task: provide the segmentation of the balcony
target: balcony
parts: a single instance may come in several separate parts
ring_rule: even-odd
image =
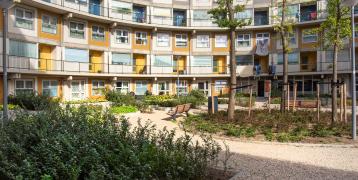
[[[133,8],[133,22],[142,23],[146,23],[146,8],[142,6],[138,6],[134,5]]]
[[[317,20],[317,16],[318,16],[317,12],[317,8],[316,4],[312,5],[301,6],[300,11],[300,22],[312,21]]]
[[[303,72],[313,72],[317,71],[317,52],[315,51],[313,52],[301,52],[300,57],[300,70]]]
[[[187,19],[186,15],[186,11],[184,10],[175,10],[174,8],[173,13],[173,25],[176,26],[185,26],[187,25],[186,20]]]
[[[254,25],[257,26],[263,25],[267,25],[269,24],[268,11],[266,10],[255,10],[254,15]]]

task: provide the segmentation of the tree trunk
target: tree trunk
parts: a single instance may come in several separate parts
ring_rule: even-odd
[[[283,82],[281,98],[281,102],[280,111],[283,112],[285,111],[288,104],[287,103],[286,98],[289,92],[287,92],[288,80],[288,76],[287,71],[288,67],[288,63],[286,39],[286,32],[287,34],[285,27],[285,16],[286,0],[283,0],[282,3],[282,11],[281,24],[281,28],[280,33],[282,46],[283,52]]]
[[[336,44],[334,46],[334,52],[333,67],[332,88],[331,87],[332,99],[332,115],[331,119],[332,123],[335,122],[336,122],[337,118],[337,83],[336,85],[337,81],[337,64],[338,52],[338,48]]]
[[[237,79],[236,74],[236,70],[237,64],[236,66],[235,51],[235,40],[236,34],[235,29],[230,29],[230,91],[228,109],[228,121],[230,121],[234,120],[235,108],[235,101],[236,89]]]

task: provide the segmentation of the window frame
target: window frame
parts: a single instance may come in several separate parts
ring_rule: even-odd
[[[310,29],[303,29],[302,32],[302,43],[316,43],[318,40],[318,34],[316,33],[311,34],[307,34],[306,30],[307,31],[310,31]],[[305,37],[306,38],[309,37],[315,37],[315,40],[313,41],[305,41]]]
[[[45,95],[46,93],[43,91],[48,90],[51,92],[48,94],[47,95],[51,97],[57,97],[58,95],[58,80],[54,80],[48,79],[49,80],[42,80],[42,94]],[[44,83],[47,81],[48,81],[49,85],[49,87],[55,86],[53,84],[55,81],[56,83],[56,96],[52,96],[51,93],[52,88],[51,90],[51,88],[45,88],[45,87]]]
[[[135,31],[135,43],[138,45],[147,45],[148,41],[147,39],[148,33],[146,32],[141,31],[137,31],[136,33]],[[139,34],[141,36],[136,36]],[[145,35],[144,37],[142,36]],[[142,43],[137,43],[140,42]]]
[[[163,95],[169,95],[170,93],[170,85],[168,81],[158,81],[157,85],[157,89],[158,95],[162,95],[161,92],[163,92]],[[160,89],[160,84],[163,83],[164,83],[164,88],[165,88],[164,90]]]
[[[46,33],[53,34],[57,34],[57,33],[58,17],[45,14],[43,14],[41,18],[41,23],[42,21],[41,28],[41,32]],[[46,25],[48,29],[49,28],[50,28],[54,30],[54,32],[52,32],[44,31],[44,25]],[[48,17],[49,21],[49,23],[44,23],[44,17]],[[56,24],[51,24],[51,22],[56,22]],[[51,21],[52,20],[54,21]]]
[[[224,34],[216,34],[215,37],[215,47],[218,48],[227,48],[228,46],[228,35]],[[226,39],[225,44],[221,44],[220,46],[218,46],[217,42],[218,44],[218,37],[226,37]],[[221,42],[219,43],[223,43],[225,42]],[[222,40],[221,38],[220,40]]]
[[[187,47],[188,45],[188,35],[186,34],[175,34],[175,46],[178,47]],[[185,44],[185,46],[179,45],[178,46],[178,42],[179,44],[181,43]]]
[[[16,95],[20,94],[16,91],[21,90],[25,92],[23,93],[27,93],[27,91],[31,90],[33,94],[34,90],[35,92],[34,80],[30,79],[16,79],[15,82],[15,87],[14,92],[15,90],[15,95]],[[21,88],[17,87],[17,85],[18,87],[17,82],[19,82],[22,81],[23,85],[23,87]],[[27,87],[25,86],[27,86],[27,82],[31,82],[32,86],[31,84],[32,87],[31,88]]]
[[[102,96],[104,95],[105,87],[105,80],[92,80],[91,85],[91,95],[94,96]],[[102,88],[101,83],[103,83],[103,87]]]
[[[180,95],[184,95],[188,94],[188,86],[189,88],[188,83],[188,81],[186,80],[176,80],[176,91],[177,91],[176,93]],[[184,92],[180,92],[180,90],[184,90]]]
[[[256,42],[258,42],[260,40],[265,40],[263,41],[267,40],[269,44],[270,42],[270,33],[268,32],[263,32],[261,33],[256,33]],[[265,35],[268,35],[266,38]]]
[[[99,41],[104,41],[106,40],[105,35],[105,28],[103,26],[93,25],[92,25],[91,29],[92,33],[91,36],[92,40]],[[94,27],[96,27],[97,28],[97,32],[94,32]],[[103,29],[103,35],[100,31],[100,29]],[[94,38],[95,36],[96,35],[99,39]]]
[[[251,34],[249,33],[241,33],[243,34],[238,34],[237,37],[237,47],[251,47]],[[244,46],[240,45],[240,41],[242,45],[243,44],[246,42],[248,42],[248,46]],[[248,34],[248,40],[245,39],[245,35],[246,37]],[[242,36],[242,39],[238,37],[241,36]]]
[[[210,35],[200,34],[202,35],[197,35],[196,38],[196,47],[199,48],[210,48]],[[199,41],[199,36],[200,37],[207,37],[207,41],[206,38],[204,38],[200,38],[200,40],[204,40],[205,39],[205,41]],[[208,46],[205,46],[206,45]]]
[[[116,36],[116,40],[114,41],[118,44],[129,44],[130,42],[129,34],[130,34],[128,30],[122,29],[117,29],[115,30]],[[121,38],[124,38],[125,43],[124,41],[123,43]],[[125,36],[124,34],[126,31],[127,35]]]
[[[85,28],[86,30],[86,24],[84,22],[74,21],[70,21],[69,24],[69,35],[71,38],[82,39],[86,39]],[[77,27],[73,30],[77,32],[75,33],[79,33],[83,34],[83,37],[77,37],[72,35],[73,32],[71,32],[72,30],[71,24],[75,24],[76,26]],[[78,26],[80,24],[84,25],[83,26],[83,30],[80,30]]]
[[[125,94],[128,94],[130,91],[130,82],[128,81],[123,80],[122,82],[121,80],[119,81],[116,81],[115,86],[116,87],[114,87],[116,91],[118,91],[122,93],[125,91],[124,95]],[[121,87],[118,86],[118,84],[119,82],[121,83]],[[122,85],[127,84],[127,87],[126,87]]]
[[[20,28],[32,30],[34,30],[34,19],[35,19],[34,17],[35,15],[33,10],[31,10],[19,7],[17,7],[14,9],[15,23],[15,27]],[[18,20],[21,20],[31,24],[31,27],[30,28],[22,27],[17,24]],[[32,18],[27,18],[26,15],[26,13],[31,13]],[[18,11],[22,11],[22,17],[19,17],[18,15]]]
[[[160,47],[169,47],[170,45],[170,34],[168,33],[157,33],[157,46]],[[167,35],[167,41],[163,41],[166,39],[162,37],[166,37]],[[162,35],[160,39],[159,36],[159,35]]]

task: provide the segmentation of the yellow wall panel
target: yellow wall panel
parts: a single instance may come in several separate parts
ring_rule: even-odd
[[[61,16],[56,14],[50,13],[46,11],[40,10],[38,10],[38,34],[40,38],[48,39],[58,41],[58,42],[61,41],[62,21]],[[57,19],[57,29],[56,34],[46,33],[47,32],[42,32],[42,16],[44,15],[55,16]]]
[[[88,23],[88,37],[89,35],[88,41],[89,45],[100,46],[109,47],[110,41],[110,35],[108,27],[105,25],[100,24]],[[105,36],[105,37],[104,41],[96,40],[92,39],[92,27],[93,25],[97,26],[102,27],[104,28]]]
[[[144,50],[149,51],[150,49],[151,39],[151,35],[149,31],[144,30],[140,30],[136,29],[138,30],[133,30],[132,37],[132,48],[135,49],[140,50]],[[137,44],[136,41],[136,32],[146,32],[147,34],[147,43],[145,45]]]
[[[103,60],[102,55],[103,57],[103,52],[97,51],[90,51],[90,59],[91,67],[90,72],[95,73],[99,73],[103,71]]]
[[[190,40],[191,38],[189,34],[185,33],[184,34],[188,35],[187,36],[187,46],[185,47],[177,47],[176,44],[176,34],[183,34],[183,33],[175,32],[177,33],[173,33],[172,41],[173,43],[172,42],[173,46],[172,45],[174,53],[175,51],[178,52],[189,52],[190,48]]]

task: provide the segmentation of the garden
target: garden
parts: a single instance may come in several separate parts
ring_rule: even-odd
[[[235,121],[227,121],[227,112],[221,111],[212,115],[205,113],[188,117],[183,121],[184,128],[189,131],[194,132],[203,132],[222,136],[239,138],[245,140],[249,139],[252,140],[267,141],[290,142],[324,143],[340,143],[350,142],[351,125],[341,122],[331,123],[330,112],[321,112],[320,118],[318,121],[315,112],[307,110],[300,110],[282,113],[277,110],[271,110],[270,114],[267,110],[254,110],[250,117],[248,115],[248,111],[240,110],[236,110],[235,115]]]

